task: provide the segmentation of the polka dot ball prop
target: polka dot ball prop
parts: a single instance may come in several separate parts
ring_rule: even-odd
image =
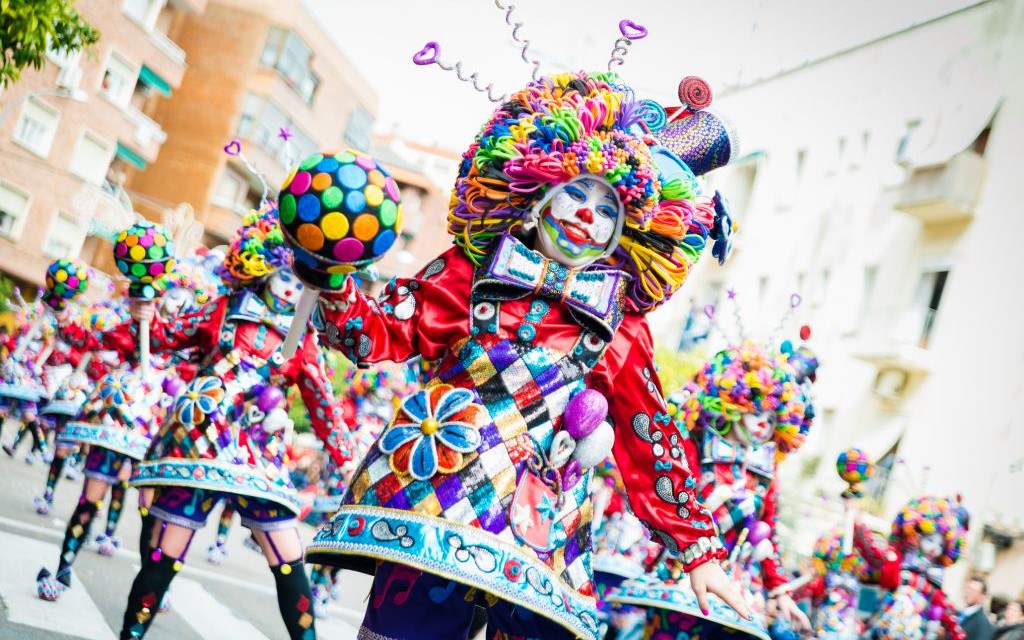
[[[840,453],[836,461],[837,474],[850,485],[850,494],[859,496],[861,489],[860,484],[871,477],[873,470],[872,464],[866,453],[856,448],[850,448]]]
[[[48,266],[45,279],[46,290],[43,297],[44,301],[52,308],[58,310],[63,309],[69,301],[73,300],[85,292],[88,286],[88,268],[76,262],[65,259],[58,259]]]
[[[140,221],[120,232],[114,245],[114,259],[119,271],[129,279],[129,296],[133,298],[152,299],[157,298],[157,289],[152,285],[154,281],[172,270],[175,264],[173,241],[167,231],[158,225],[148,221]]]
[[[392,247],[401,229],[401,199],[397,183],[387,170],[373,158],[358,151],[349,149],[338,153],[323,152],[307,157],[287,178],[281,189],[278,203],[281,226],[294,253],[294,267],[297,274],[309,284],[322,289],[337,289],[343,285],[346,274],[365,267],[379,259]]]

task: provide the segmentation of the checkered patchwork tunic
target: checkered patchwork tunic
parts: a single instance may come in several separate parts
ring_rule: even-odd
[[[442,361],[414,407],[405,404],[356,472],[339,512],[307,549],[307,560],[373,572],[376,558],[409,565],[467,584],[542,614],[584,637],[597,637],[591,558],[589,469],[575,486],[564,486],[557,502],[542,500],[523,510],[522,493],[554,432],[559,431],[568,400],[588,386],[606,395],[616,437],[613,452],[626,486],[633,511],[659,542],[691,568],[724,554],[709,513],[697,502],[695,481],[681,452],[666,444],[677,429],[667,415],[653,361],[653,345],[645,317],[627,312],[600,359],[588,367],[580,353],[582,328],[561,304],[531,295],[489,306],[470,303],[475,268],[459,249],[452,248],[411,279],[392,281],[378,301],[365,297],[350,279],[344,290],[322,296],[323,337],[360,366],[384,360],[406,360],[417,355]],[[547,546],[529,532],[532,525],[551,527]],[[462,412],[444,422],[457,398]],[[408,436],[398,438],[388,433],[400,429]],[[417,472],[418,455],[428,460]],[[470,421],[477,435],[465,433]]]
[[[181,486],[263,498],[299,512],[298,496],[284,468],[286,453],[279,433],[265,433],[259,425],[263,413],[258,411],[254,390],[261,383],[285,388],[296,384],[307,408],[314,433],[324,442],[325,449],[339,465],[350,458],[343,439],[345,426],[329,380],[315,332],[307,332],[300,347],[289,361],[282,358],[279,349],[284,337],[281,319],[268,312],[258,299],[245,291],[213,301],[197,312],[168,320],[155,319],[151,327],[151,349],[155,354],[194,348],[206,355],[194,379],[169,410],[142,464],[133,472],[133,486]],[[106,346],[134,341],[134,325],[123,325],[103,336]]]

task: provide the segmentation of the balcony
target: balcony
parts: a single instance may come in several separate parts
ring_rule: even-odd
[[[186,55],[184,50],[164,34],[156,30],[150,31],[150,39],[154,46],[165,55],[174,63],[183,69],[186,61]]]
[[[900,311],[868,314],[859,331],[860,338],[853,350],[853,356],[878,368],[880,372],[895,370],[904,374],[907,379],[927,375],[932,369],[932,355],[927,349],[936,314],[930,309],[908,309]],[[893,377],[884,380],[886,388],[884,395],[892,395],[903,390],[891,389]]]
[[[895,208],[918,219],[925,224],[935,224],[959,221],[966,222],[974,217],[986,173],[986,161],[982,156],[971,151],[965,151],[954,156],[945,163],[915,168],[911,172],[905,183],[896,189]]]
[[[161,145],[166,139],[167,135],[157,123],[134,107],[130,106],[125,108],[125,114],[135,127],[134,142],[147,152],[148,160],[153,161],[156,156],[158,148],[151,151],[151,145]]]

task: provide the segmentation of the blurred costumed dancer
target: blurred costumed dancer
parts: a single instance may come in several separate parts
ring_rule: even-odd
[[[711,510],[730,554],[727,566],[732,576],[743,589],[758,618],[752,624],[738,619],[732,611],[715,601],[710,611],[700,611],[685,580],[664,582],[651,575],[624,584],[609,600],[648,608],[646,638],[669,638],[683,630],[702,640],[730,636],[738,630],[755,637],[767,638],[763,616],[770,598],[773,609],[800,628],[809,629],[809,621],[790,596],[775,540],[778,488],[776,476],[779,462],[802,446],[813,420],[809,390],[818,362],[806,347],[795,348],[786,340],[779,351],[745,340],[716,354],[682,393],[678,418],[684,437],[659,442],[674,456],[681,456],[701,474],[694,489],[704,506]],[[802,328],[801,337],[809,338],[809,328]],[[800,302],[794,295],[792,309]]]
[[[960,626],[957,612],[942,589],[945,569],[955,563],[965,550],[969,515],[959,502],[945,498],[926,496],[909,501],[900,511],[893,522],[888,550],[876,547],[873,557],[884,556],[885,560],[879,569],[881,586],[888,590],[883,600],[880,611],[871,623],[871,638],[875,640],[933,640],[940,637],[950,640],[966,640],[966,635]],[[872,540],[862,540],[860,544],[872,544]]]
[[[78,443],[69,441],[65,437],[66,425],[83,411],[86,403],[93,395],[97,383],[120,363],[120,355],[113,351],[99,353],[88,350],[88,346],[69,336],[69,327],[84,327],[92,331],[100,331],[114,326],[127,317],[127,306],[119,300],[107,299],[88,307],[80,320],[66,322],[57,332],[62,340],[67,340],[75,349],[78,362],[73,373],[61,385],[51,400],[44,404],[40,411],[40,417],[54,432],[54,450],[42,496],[35,497],[33,501],[37,512],[41,515],[48,514],[52,506],[57,484],[64,473],[68,456],[78,448]],[[123,319],[118,313],[118,307],[125,309]],[[69,470],[78,468],[73,465]]]
[[[2,448],[11,457],[26,434],[31,435],[33,447],[26,461],[32,463],[36,458],[44,459],[47,448],[45,425],[40,420],[39,408],[51,400],[79,363],[82,354],[57,336],[57,328],[68,321],[78,312],[78,300],[88,287],[89,268],[71,260],[58,259],[48,266],[45,279],[46,286],[40,296],[43,304],[33,306],[34,317],[25,318],[24,332],[16,338],[15,351],[2,363],[0,389],[0,403],[4,408],[4,418],[13,417],[21,421],[22,426],[13,443]],[[33,349],[38,343],[38,350]]]
[[[884,561],[884,544],[860,520],[859,500],[863,497],[862,483],[872,475],[873,465],[866,454],[858,449],[852,448],[840,453],[836,463],[837,473],[848,485],[841,495],[844,508],[845,524],[821,536],[815,544],[812,559],[815,572],[792,583],[804,582],[790,594],[796,600],[809,599],[813,608],[812,629],[818,637],[840,640],[856,640],[865,629],[857,607],[862,584],[878,584],[881,565]]]
[[[591,469],[613,451],[637,517],[690,573],[700,593],[717,592],[743,610],[738,593],[715,561],[725,554],[710,516],[690,489],[695,481],[681,460],[672,458],[659,441],[679,433],[665,414],[646,315],[676,291],[700,254],[714,222],[714,212],[695,200],[691,175],[645,131],[641,118],[665,116],[658,106],[640,101],[616,74],[576,72],[538,78],[522,90],[505,97],[464,155],[450,205],[449,229],[458,245],[434,259],[414,277],[391,282],[377,301],[367,297],[344,272],[388,249],[400,197],[394,182],[373,159],[354,152],[310,157],[281,192],[285,235],[294,240],[297,273],[322,290],[323,337],[359,366],[420,356],[439,361],[434,378],[406,400],[356,472],[340,510],[306,550],[309,562],[334,564],[376,575],[359,637],[386,640],[466,637],[478,603],[486,607],[489,637],[597,638],[598,628],[590,561]],[[344,198],[320,207],[307,185],[337,169]],[[336,219],[352,219],[355,232],[388,228],[380,237],[349,238],[323,243],[321,228],[334,236]],[[439,46],[431,42],[413,58],[420,65],[438,62]],[[641,38],[647,30],[623,20],[622,33]]]
[[[245,217],[226,258],[222,275],[235,291],[205,306],[201,311],[166,321],[153,317],[152,303],[133,302],[133,316],[141,323],[150,319],[153,352],[196,347],[204,356],[196,376],[176,402],[131,481],[134,486],[158,488],[149,514],[155,518],[152,551],[145,558],[129,594],[120,638],[142,638],[154,619],[154,609],[182,566],[195,531],[204,525],[213,506],[224,496],[234,500],[243,525],[251,530],[262,548],[275,579],[281,615],[291,639],[314,637],[309,584],[302,563],[302,547],[296,526],[298,498],[286,468],[284,421],[273,421],[284,411],[282,387],[297,385],[308,409],[313,429],[337,464],[343,464],[350,454],[340,446],[343,423],[325,371],[316,331],[304,326],[301,346],[292,358],[283,358],[280,347],[302,287],[288,266],[290,256],[283,245],[276,208],[266,205]]]

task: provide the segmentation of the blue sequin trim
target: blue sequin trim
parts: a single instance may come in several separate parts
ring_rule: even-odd
[[[328,555],[359,555],[404,564],[490,592],[507,601],[527,608],[560,624],[581,637],[596,640],[598,631],[595,600],[566,587],[552,571],[521,550],[479,529],[436,518],[419,516],[403,510],[347,505],[341,508],[332,521],[322,528],[307,548],[307,562],[318,562]]]

